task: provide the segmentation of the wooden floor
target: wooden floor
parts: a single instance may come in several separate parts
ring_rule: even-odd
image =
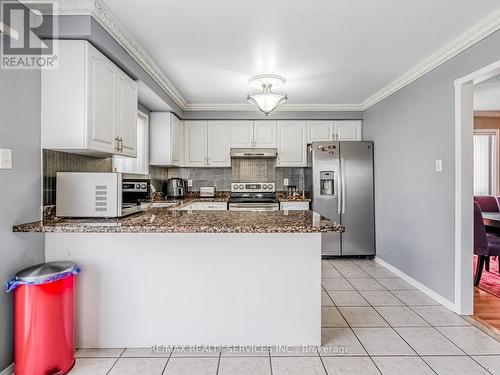
[[[477,288],[474,288],[474,313],[473,318],[478,321],[485,325],[500,335],[500,298],[486,292]]]

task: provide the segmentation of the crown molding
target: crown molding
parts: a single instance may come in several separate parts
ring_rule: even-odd
[[[292,112],[311,111],[311,112],[318,111],[361,111],[361,105],[355,104],[282,104],[274,111],[288,111]],[[250,104],[219,103],[188,103],[185,108],[186,111],[250,111],[255,110],[255,106]]]
[[[57,3],[58,15],[91,15],[136,61],[184,111],[248,111],[256,108],[249,104],[225,103],[188,103],[148,54],[131,37],[112,12],[102,0],[51,0]],[[500,29],[500,8],[489,16],[485,18],[405,73],[369,97],[359,104],[285,104],[277,108],[278,111],[364,111],[420,78],[429,72],[496,31]],[[27,5],[32,2],[45,0],[19,0]]]
[[[500,111],[474,111],[474,117],[489,118],[500,118]]]
[[[496,31],[500,29],[500,8],[492,14],[482,20],[440,49],[398,78],[362,102],[361,106],[363,111],[367,109],[420,78],[429,72],[475,44]]]

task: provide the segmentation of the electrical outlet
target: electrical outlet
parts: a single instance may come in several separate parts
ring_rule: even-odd
[[[187,181],[187,185],[188,187],[192,187],[193,182],[192,179],[188,179]]]
[[[289,181],[286,177],[284,180],[284,186],[288,186],[289,185]]]
[[[10,149],[0,149],[0,169],[12,169],[12,150]]]

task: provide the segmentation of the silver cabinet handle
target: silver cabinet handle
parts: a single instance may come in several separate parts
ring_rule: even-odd
[[[122,137],[119,137],[118,143],[119,147],[119,151],[118,149],[119,152],[123,152],[123,141]]]
[[[119,137],[117,137],[119,136],[115,137],[114,141],[116,141],[116,145],[115,149],[118,153],[119,151]]]
[[[346,196],[345,177],[345,171],[344,166],[345,162],[344,158],[341,158],[341,165],[342,183],[342,214],[345,214],[345,206]]]

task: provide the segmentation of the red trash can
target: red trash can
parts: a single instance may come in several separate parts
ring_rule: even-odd
[[[30,375],[65,374],[69,372],[74,365],[74,315],[76,276],[80,271],[79,267],[69,262],[48,262],[29,267],[17,273],[14,279],[7,283],[7,291],[15,290],[14,301],[14,363],[16,375]]]

